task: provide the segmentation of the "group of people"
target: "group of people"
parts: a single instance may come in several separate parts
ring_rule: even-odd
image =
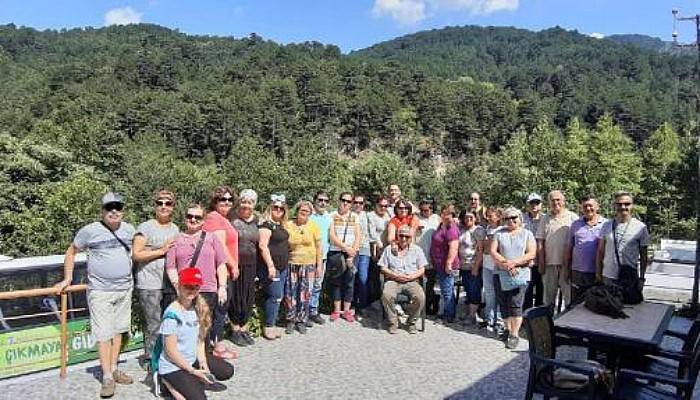
[[[323,288],[327,286],[332,303],[329,321],[344,320],[352,324],[377,297],[381,300],[389,334],[398,333],[400,312],[408,314],[404,325],[409,333],[416,333],[416,321],[424,307],[448,324],[457,320],[455,284],[459,280],[466,294],[467,311],[462,323],[481,327],[504,340],[508,349],[517,347],[523,309],[542,304],[553,306],[559,292],[565,307],[595,283],[617,281],[620,269],[638,266],[638,285],[643,285],[649,236],[645,224],[633,217],[633,196],[622,191],[614,196],[616,215],[609,221],[599,214],[599,202],[590,195],[579,200],[581,216],[567,209],[563,192],[555,190],[548,194],[549,213],[542,213],[542,198],[534,192],[527,197],[525,213],[517,208],[484,207],[478,193],[472,193],[459,210],[452,203],[436,207],[432,198],[415,204],[401,196],[399,185],[389,185],[388,195],[377,198],[370,212],[365,196],[344,191],[337,198],[337,209],[330,211],[331,196],[321,190],[311,200],[299,200],[291,209],[284,194],[272,194],[259,216],[257,192],[247,188],[238,194],[228,186],[215,187],[206,210],[199,204],[187,205],[181,229],[173,222],[176,194],[166,189],[154,193],[154,217],[136,227],[122,220],[125,199],[112,191],[103,196],[101,220],[80,228],[65,255],[65,278],[55,286],[60,292],[72,282],[75,254],[87,252],[88,302],[91,330],[97,342],[102,373],[101,397],[113,396],[117,384],[131,384],[134,379],[117,367],[122,334],[130,329],[132,291],[135,286],[144,322],[144,352],[165,385],[176,398],[205,399],[205,385],[232,377],[235,351],[223,342],[226,325],[231,325],[230,340],[239,347],[256,344],[247,327],[258,289],[264,291],[263,337],[270,341],[326,322],[318,310]],[[404,293],[411,301],[403,310],[396,306],[397,295]],[[281,304],[286,315],[278,328]],[[436,283],[441,295],[434,295]],[[420,282],[426,279],[426,292]]]

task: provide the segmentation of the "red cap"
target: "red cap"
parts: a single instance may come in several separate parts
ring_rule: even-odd
[[[179,285],[198,286],[202,286],[203,282],[201,273],[199,269],[195,267],[189,267],[184,269],[179,272]]]

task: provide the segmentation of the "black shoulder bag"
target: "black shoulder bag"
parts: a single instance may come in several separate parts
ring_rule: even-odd
[[[195,268],[197,260],[198,260],[201,249],[206,236],[206,232],[202,231],[199,239],[189,264],[190,269],[191,268]]]
[[[617,235],[617,222],[613,219],[612,225],[613,241],[615,252],[616,261],[618,266],[618,279],[617,283],[622,290],[624,304],[637,304],[643,302],[643,294],[636,266],[628,265],[623,265],[620,260],[619,253]],[[632,222],[629,220],[628,224]]]
[[[327,260],[327,270],[326,272],[331,279],[336,279],[343,275],[347,269],[346,254],[341,251],[334,251],[328,253]],[[346,223],[342,241],[344,243],[345,241],[349,224],[349,215]]]

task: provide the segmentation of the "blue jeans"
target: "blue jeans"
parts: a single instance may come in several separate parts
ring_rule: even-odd
[[[462,270],[461,273],[461,277],[462,285],[466,293],[467,304],[480,305],[482,300],[482,285],[483,287],[482,279],[481,270],[478,276],[472,276],[471,270]]]
[[[355,259],[356,273],[354,297],[355,309],[365,309],[369,304],[369,277],[370,255],[358,255]]]
[[[274,327],[277,321],[280,305],[283,296],[284,284],[286,282],[289,272],[289,268],[287,267],[281,270],[277,270],[277,274],[271,281],[268,276],[265,281],[266,285],[265,316],[265,327]]]
[[[320,273],[317,270],[313,281],[311,285],[311,296],[309,310],[309,316],[319,315],[319,305],[320,297],[322,290],[326,267],[326,259],[323,259],[323,269]]]
[[[484,300],[485,305],[484,310],[484,318],[489,325],[494,325],[500,316],[497,310],[496,294],[494,284],[494,271],[489,269],[483,268],[483,278]]]
[[[454,275],[451,273],[446,273],[441,270],[437,270],[437,276],[439,283],[442,301],[443,301],[443,318],[449,321],[454,320],[456,312],[454,285]]]

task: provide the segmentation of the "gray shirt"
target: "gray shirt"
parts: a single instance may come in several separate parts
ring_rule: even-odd
[[[528,243],[532,243],[533,247],[535,244],[535,238],[532,232],[521,227],[517,232],[513,233],[507,229],[503,229],[497,233],[495,235],[493,240],[497,242],[498,253],[508,260],[512,260],[522,256],[526,253]],[[520,268],[521,278],[528,280],[530,280],[530,267]],[[502,269],[498,269],[498,274],[503,275],[509,274],[509,272]]]
[[[179,229],[175,224],[171,223],[164,225],[159,224],[157,220],[151,219],[139,225],[136,230],[136,235],[142,235],[145,240],[145,249],[150,250],[159,250],[169,239],[173,239],[179,234]],[[161,257],[145,263],[137,263],[135,277],[137,289],[158,290],[163,288],[163,279],[165,263],[165,257]]]
[[[112,291],[121,291],[130,289],[133,285],[132,276],[132,258],[131,251],[127,251],[108,229],[99,222],[93,222],[80,229],[73,240],[73,245],[80,251],[87,251],[87,266],[88,286],[89,290]],[[122,222],[114,233],[131,249],[133,245],[134,228],[130,223]]]
[[[358,214],[361,236],[362,234],[361,246],[359,250],[359,255],[370,256],[370,249],[369,228],[368,213],[363,211]]]
[[[385,213],[383,217],[378,216],[375,211],[372,211],[367,214],[368,224],[368,231],[369,239],[370,243],[376,243],[380,246],[383,246],[387,243],[384,243],[386,238],[384,233],[387,228],[389,222],[391,218],[388,213]]]
[[[484,240],[486,233],[484,228],[480,225],[476,225],[468,230],[461,226],[460,225],[459,248],[459,257],[461,264],[461,269],[471,269],[477,246],[478,241]]]
[[[414,244],[410,244],[404,256],[402,257],[397,254],[393,254],[390,246],[387,246],[383,251],[378,263],[381,268],[386,268],[393,272],[401,274],[411,274],[416,272],[427,265],[427,260],[421,248]]]
[[[603,276],[610,279],[618,279],[619,269],[615,254],[613,232],[617,238],[618,252],[621,264],[637,267],[641,247],[645,247],[649,245],[649,234],[646,225],[642,222],[635,218],[631,218],[627,223],[617,223],[614,230],[613,225],[614,219],[606,221],[601,229],[601,238],[605,240],[605,250],[603,264]]]

